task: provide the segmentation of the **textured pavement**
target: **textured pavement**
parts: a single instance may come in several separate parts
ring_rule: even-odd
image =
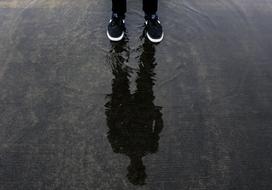
[[[106,27],[110,14],[111,4],[109,0],[0,0],[0,190],[177,190],[272,190],[272,67],[271,63],[272,55],[272,0],[182,0],[160,1],[159,14],[165,33],[165,39],[161,44],[154,45],[141,38],[143,30],[143,14],[141,10],[141,1],[128,0],[127,27],[127,38],[123,43],[111,44],[106,37]]]

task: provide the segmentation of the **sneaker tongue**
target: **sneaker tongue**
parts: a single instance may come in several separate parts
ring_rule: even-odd
[[[117,13],[113,13],[112,16],[116,18],[118,18],[118,14]]]
[[[154,15],[151,15],[151,19],[156,19],[157,15],[156,14],[152,14]]]

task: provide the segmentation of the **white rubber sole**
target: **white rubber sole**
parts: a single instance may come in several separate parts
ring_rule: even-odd
[[[116,38],[111,36],[110,35],[108,31],[107,32],[107,36],[109,39],[110,40],[115,42],[120,41],[123,39],[125,33],[123,31],[121,35],[121,36]]]
[[[147,37],[150,41],[154,43],[158,43],[162,41],[164,37],[164,33],[162,33],[162,35],[159,39],[155,39],[151,37],[150,36],[148,33],[146,33]]]

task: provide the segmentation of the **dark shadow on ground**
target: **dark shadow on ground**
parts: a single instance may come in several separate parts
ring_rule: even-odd
[[[130,163],[127,168],[128,172],[127,177],[130,182],[135,185],[144,185],[147,176],[142,158],[148,154],[152,154],[158,152],[159,140],[159,135],[163,128],[163,122],[162,118],[161,107],[155,105],[154,102],[155,97],[153,91],[153,87],[155,83],[155,74],[154,70],[156,65],[155,56],[155,45],[145,40],[143,44],[137,49],[140,55],[138,61],[139,70],[137,71],[136,88],[134,93],[131,92],[130,87],[130,76],[133,71],[124,64],[124,62],[129,61],[129,54],[128,41],[126,40],[120,43],[112,43],[112,48],[110,52],[112,72],[114,76],[112,83],[112,93],[108,95],[109,101],[105,104],[106,109],[107,123],[109,129],[108,134],[108,139],[114,152],[117,153],[124,154],[129,157]]]

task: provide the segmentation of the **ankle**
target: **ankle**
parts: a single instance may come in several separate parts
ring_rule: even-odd
[[[145,18],[144,16],[145,20],[157,19],[158,17],[156,13],[150,14],[152,13],[145,13]]]
[[[125,19],[125,14],[122,14],[113,12],[112,14],[112,18],[116,17],[115,18]]]

